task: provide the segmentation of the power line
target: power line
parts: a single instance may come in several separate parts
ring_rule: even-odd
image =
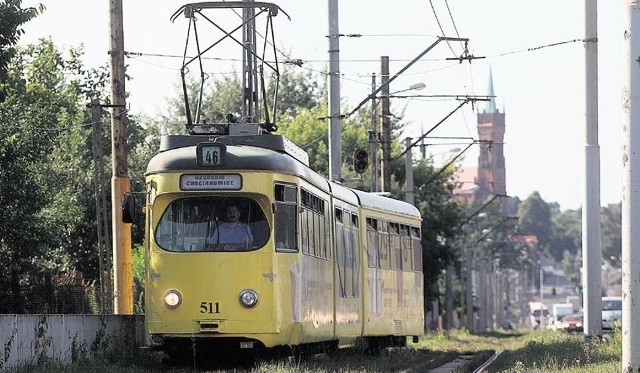
[[[77,128],[90,127],[95,123],[92,122],[78,125],[73,125],[65,127],[34,127],[30,126],[28,127],[24,125],[8,125],[3,127],[7,128],[11,128],[19,130],[22,130],[30,132],[42,132],[40,131],[48,132],[52,132],[65,131]]]
[[[447,8],[452,24],[456,33],[456,36],[460,37],[460,35],[457,29],[455,21],[454,21],[452,13],[448,3],[448,0],[445,0],[445,4]]]
[[[441,32],[443,37],[446,36],[446,33],[445,33],[441,23],[439,19],[432,0],[429,0],[430,5],[436,21]],[[447,39],[447,44],[449,48],[454,55],[456,55],[456,54],[451,45],[449,41]]]

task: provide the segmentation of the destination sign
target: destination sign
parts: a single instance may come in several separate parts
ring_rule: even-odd
[[[242,187],[242,177],[238,174],[186,174],[181,176],[180,181],[180,186],[181,190],[240,190]]]

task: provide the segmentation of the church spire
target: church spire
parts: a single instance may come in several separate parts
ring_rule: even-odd
[[[492,73],[492,69],[490,67],[489,76],[489,84],[487,96],[489,96],[489,100],[486,107],[485,112],[490,113],[495,113],[497,112],[496,107],[494,90],[493,83]]]

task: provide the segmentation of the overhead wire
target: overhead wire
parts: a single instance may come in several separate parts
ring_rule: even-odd
[[[443,37],[446,36],[444,29],[441,24],[434,5],[432,0],[429,0],[430,5],[434,16]],[[456,52],[453,49],[450,42],[447,40],[446,42],[449,48],[454,56],[457,56]]]
[[[448,2],[448,0],[445,0],[445,4],[447,8],[451,21],[457,37],[460,37],[460,35],[457,29],[457,27],[454,19],[450,8]]]
[[[54,132],[61,131],[65,131],[76,128],[80,128],[89,127],[93,126],[94,122],[89,122],[91,123],[87,123],[76,125],[72,125],[64,127],[58,127],[54,128],[48,127],[36,127],[21,125],[9,125],[3,127],[8,128],[13,128],[21,130],[36,131]]]

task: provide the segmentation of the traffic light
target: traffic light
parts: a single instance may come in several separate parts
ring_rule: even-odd
[[[368,153],[364,150],[360,149],[353,152],[353,166],[356,173],[360,174],[364,173],[368,166],[369,162],[368,157]]]

